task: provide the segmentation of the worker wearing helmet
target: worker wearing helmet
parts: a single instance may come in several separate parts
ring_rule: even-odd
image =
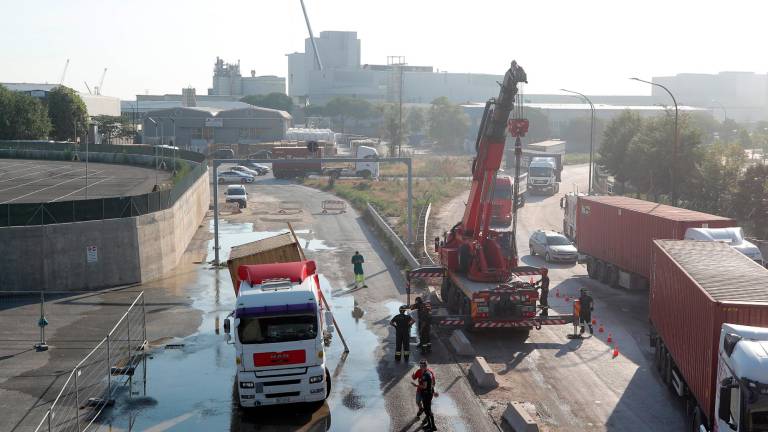
[[[355,253],[352,257],[351,262],[353,265],[353,270],[355,277],[355,288],[360,288],[362,284],[362,288],[367,288],[367,284],[365,282],[363,267],[363,263],[365,262],[364,257],[358,252],[360,251],[355,251]]]
[[[548,297],[550,280],[548,276],[548,268],[540,268],[541,279],[537,283],[541,291],[539,299],[539,303],[542,310],[541,313],[542,316],[548,316]]]
[[[582,288],[580,292],[579,303],[580,307],[579,312],[579,320],[581,327],[580,332],[582,335],[585,331],[585,324],[589,329],[590,334],[593,334],[593,329],[591,321],[591,313],[594,307],[593,300],[586,289]]]
[[[391,319],[390,323],[395,329],[396,336],[395,351],[395,361],[401,361],[401,354],[404,355],[406,361],[408,361],[410,353],[409,339],[410,337],[410,329],[414,322],[414,320],[405,312],[409,309],[405,304],[399,307],[399,314]]]
[[[431,302],[424,302],[421,297],[415,297],[415,303],[411,308],[416,310],[418,315],[419,346],[422,354],[431,352],[431,337],[430,333],[431,329]]]

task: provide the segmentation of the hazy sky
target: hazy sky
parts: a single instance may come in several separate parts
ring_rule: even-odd
[[[768,1],[650,0],[631,2],[623,0],[523,0],[434,1],[430,0],[305,0],[315,35],[324,30],[356,30],[362,42],[362,63],[386,63],[386,55],[404,55],[410,65],[429,65],[452,72],[504,73],[511,59],[517,59],[529,74],[527,93],[556,92],[563,87],[591,94],[650,94],[650,87],[627,79],[630,75],[644,78],[686,72],[712,73],[724,70],[768,72]],[[210,85],[216,55],[231,63],[240,59],[243,76],[253,69],[259,74],[287,75],[287,53],[302,51],[307,32],[298,0],[259,1],[137,0],[0,0],[3,22],[0,28],[0,82],[58,82],[66,59],[72,59],[64,84],[85,91],[84,80],[95,86],[105,66],[108,70],[102,93],[132,100],[137,93],[180,93],[181,88],[191,84],[202,95]]]

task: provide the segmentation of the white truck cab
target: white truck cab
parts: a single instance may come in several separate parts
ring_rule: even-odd
[[[577,191],[567,193],[562,199],[561,197],[560,206],[564,210],[563,225],[563,234],[574,243],[576,240],[576,234],[577,226],[576,222],[577,218],[576,212],[577,206],[577,201],[579,196],[586,196],[586,194]]]
[[[228,340],[232,340],[236,350],[237,384],[240,406],[245,407],[319,401],[326,399],[330,391],[330,376],[325,366],[323,311],[320,300],[320,286],[314,260],[287,263],[243,265],[238,268],[239,289],[237,294],[236,307],[224,325]]]
[[[729,324],[722,324],[719,346],[715,407],[715,431],[722,432],[732,431],[743,432],[768,431],[768,328]],[[701,425],[700,432],[707,432]]]
[[[743,231],[741,227],[732,227],[728,228],[687,228],[684,238],[685,240],[716,241],[725,243],[761,265],[765,264],[764,258],[759,248],[754,244],[744,239],[743,235]]]
[[[557,168],[556,162],[553,158],[547,157],[533,157],[528,168],[528,188],[531,193],[541,191],[547,191],[551,196],[559,192],[559,185],[556,172]]]
[[[367,178],[379,178],[379,163],[375,161],[369,162],[357,162],[355,165],[355,174],[360,177]],[[369,159],[378,159],[379,155],[377,150],[372,147],[361,145],[357,147],[356,158]]]

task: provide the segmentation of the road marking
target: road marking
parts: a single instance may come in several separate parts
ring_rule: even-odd
[[[63,169],[67,169],[70,167],[57,167],[48,170],[40,171],[36,171],[29,174],[19,176],[6,179],[0,180],[0,184],[1,183],[12,181],[17,179],[21,179],[43,173],[44,175],[57,170]],[[41,167],[45,165],[35,165],[34,167]],[[23,171],[22,169],[16,170],[10,172]],[[26,169],[31,167],[27,167]]]
[[[0,192],[3,192],[21,187],[32,184],[58,177],[65,175],[74,173],[78,171],[82,171],[85,169],[80,169],[76,170],[60,173],[52,176],[42,178],[32,181],[3,189],[0,189]]]
[[[83,190],[87,188],[85,187],[78,189],[67,194],[52,200],[47,201],[50,202],[54,202],[60,200],[58,199],[64,198],[71,195]],[[95,185],[111,179],[115,178],[111,176],[112,177],[106,177],[100,181],[89,184],[87,187],[92,187]]]
[[[43,188],[36,190],[32,192],[14,198],[0,203],[1,204],[6,204],[12,202],[30,195],[32,195],[51,188],[57,187],[66,183],[71,182],[76,180],[85,179],[85,176],[77,177]],[[105,170],[94,172],[93,176],[99,174],[105,171]],[[111,178],[110,176],[106,178]],[[96,182],[96,184],[101,182]]]

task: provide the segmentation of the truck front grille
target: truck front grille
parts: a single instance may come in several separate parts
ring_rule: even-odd
[[[298,379],[293,379],[295,380],[286,380],[276,381],[264,382],[263,385],[266,386],[270,386],[289,385],[298,384],[302,381]]]
[[[298,391],[294,391],[296,392],[286,392],[280,393],[266,394],[265,397],[268,398],[275,398],[286,397],[299,396],[300,392]]]

